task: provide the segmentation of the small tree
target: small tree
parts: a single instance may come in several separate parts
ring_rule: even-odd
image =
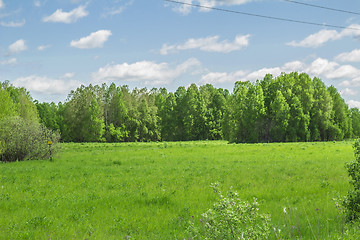
[[[51,141],[56,144],[59,138],[58,134],[54,134],[48,129],[36,121],[26,120],[22,118],[18,117],[8,117],[0,120],[0,161],[8,162],[35,159],[44,159],[49,158],[49,150],[48,141]]]
[[[355,160],[354,160],[346,165],[348,172],[348,173],[351,178],[350,183],[352,184],[353,188],[349,191],[347,196],[343,202],[343,204],[345,208],[346,220],[350,222],[356,221],[360,221],[360,139],[359,139],[355,141],[354,148],[355,156]]]
[[[224,197],[218,188],[218,183],[216,183],[211,185],[218,196],[218,201],[208,211],[201,215],[202,216],[200,228],[192,221],[190,224],[189,231],[190,239],[268,239],[270,232],[270,216],[259,213],[258,204],[255,198],[253,202],[242,201],[238,196],[238,193],[230,190]]]

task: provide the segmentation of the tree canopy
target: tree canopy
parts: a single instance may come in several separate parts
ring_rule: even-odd
[[[11,99],[18,98],[17,102],[26,101],[21,99],[22,94],[28,96],[26,92],[20,94],[14,90],[0,92],[0,115],[21,114],[25,117],[31,118],[38,114],[42,123],[52,130],[60,131],[62,141],[89,142],[157,141],[211,140],[225,139],[231,142],[283,142],[340,140],[360,135],[360,112],[357,108],[350,109],[334,86],[327,87],[320,79],[315,77],[311,79],[307,74],[294,72],[288,74],[284,73],[275,78],[269,74],[262,79],[255,82],[236,82],[232,93],[225,89],[217,88],[210,84],[199,86],[192,84],[186,88],[181,86],[174,92],[169,92],[164,88],[156,89],[137,88],[130,90],[128,86],[116,86],[113,82],[109,87],[105,84],[99,85],[82,86],[71,92],[65,103],[40,103],[35,101],[37,112],[30,108],[11,103]]]

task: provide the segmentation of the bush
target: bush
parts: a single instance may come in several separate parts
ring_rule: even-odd
[[[208,211],[201,215],[202,217],[200,226],[198,226],[191,220],[188,232],[191,239],[268,239],[270,232],[270,216],[259,213],[258,204],[255,198],[253,202],[248,202],[240,200],[236,192],[229,191],[226,196],[223,196],[218,188],[218,184],[216,183],[211,185],[218,196],[218,201]]]
[[[0,120],[0,160],[5,162],[20,161],[34,159],[45,159],[50,157],[48,141],[51,141],[56,144],[59,138],[58,135],[53,133],[45,127],[36,121],[28,120],[18,117],[8,117]],[[56,146],[52,146],[52,151],[57,148]]]
[[[357,141],[356,139],[354,146],[355,158],[352,162],[347,164],[347,168],[348,174],[351,178],[350,182],[353,187],[348,193],[347,197],[345,198],[343,202],[345,215],[347,221],[351,222],[360,220],[360,139],[358,139]]]

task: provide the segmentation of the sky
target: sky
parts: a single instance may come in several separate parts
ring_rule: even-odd
[[[332,85],[336,87],[350,107],[360,107],[360,14],[334,11],[297,4],[281,0],[177,0],[192,4],[233,11],[228,12],[190,6],[159,0],[0,0],[0,81],[8,80],[17,87],[25,87],[33,98],[41,102],[65,102],[70,91],[82,85],[112,83],[119,85],[128,85],[130,89],[143,88],[164,87],[173,92],[180,86],[189,86],[192,82],[199,86],[209,83],[216,87],[232,90],[236,81],[254,81],[262,79],[268,73],[278,76],[282,73],[303,72],[323,80],[328,86]],[[348,0],[297,0],[303,3],[350,11],[360,11],[360,1]],[[251,16],[237,13],[234,11],[321,24],[311,25]],[[323,25],[335,25],[344,28],[336,28]]]

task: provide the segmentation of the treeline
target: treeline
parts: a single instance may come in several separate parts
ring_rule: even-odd
[[[225,89],[216,88],[209,84],[197,87],[194,83],[187,88],[181,86],[173,93],[168,91],[164,88],[147,90],[146,88],[130,90],[127,86],[105,85],[96,85],[82,86],[70,93],[67,100],[64,104],[44,103],[36,103],[41,122],[51,129],[61,132],[62,141],[83,142],[161,141],[210,140],[224,139],[233,142],[274,142],[297,141],[317,141],[340,140],[353,137],[360,136],[360,113],[358,108],[349,108],[334,86],[327,87],[319,78],[311,78],[305,73],[299,74],[295,72],[288,74],[283,74],[275,78],[271,75],[266,75],[263,80],[253,82],[236,82],[233,93]]]

